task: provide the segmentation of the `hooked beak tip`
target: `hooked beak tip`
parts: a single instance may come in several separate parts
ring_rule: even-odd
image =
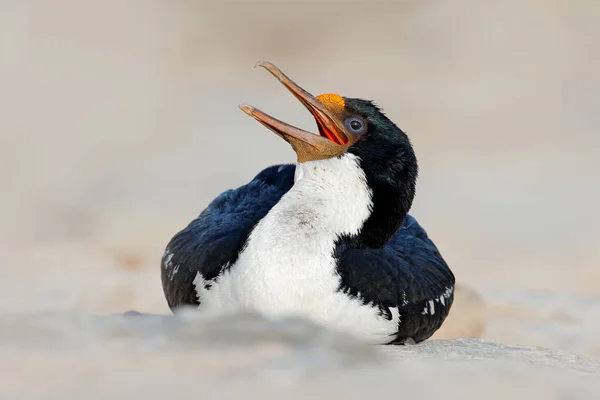
[[[244,112],[249,115],[252,115],[253,111],[254,113],[255,108],[246,104],[241,104],[237,106]]]
[[[267,68],[268,69],[270,67],[274,67],[274,65],[272,62],[265,60],[260,60],[262,61],[258,61],[254,66],[254,68],[259,67]]]

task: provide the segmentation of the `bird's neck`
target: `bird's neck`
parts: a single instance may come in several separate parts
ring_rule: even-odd
[[[396,158],[390,156],[390,162],[396,168],[384,168],[379,164],[365,157],[365,161],[361,159],[361,166],[364,171],[368,184],[372,191],[373,211],[365,222],[360,234],[359,245],[366,248],[382,248],[397,231],[409,212],[415,195],[418,170],[417,161],[412,148],[407,148],[403,154],[396,154]]]
[[[307,226],[316,230],[326,231],[334,236],[351,235],[357,235],[372,212],[372,193],[367,183],[364,172],[360,167],[359,160],[355,155],[347,154],[337,158],[314,161],[298,164],[296,168],[294,185],[291,189],[280,201],[280,206],[294,210],[294,214],[314,217]]]
[[[323,219],[318,222],[318,229],[326,229],[340,238],[352,238],[353,247],[372,248],[381,248],[395,233],[408,213],[414,196],[416,176],[416,159],[414,169],[409,165],[405,168],[399,168],[390,175],[380,173],[381,166],[373,165],[350,152],[340,157],[304,163],[297,165],[294,187],[286,195],[288,204],[296,202],[298,210],[312,210],[317,215],[321,215]]]
[[[277,276],[278,280],[284,279],[279,274],[287,274],[297,270],[301,271],[298,278],[306,275],[319,276],[326,281],[334,266],[333,251],[340,238],[358,236],[370,214],[372,207],[372,194],[356,156],[352,155],[345,155],[339,158],[314,161],[299,164],[296,168],[294,185],[290,189],[255,227],[249,237],[240,260],[255,269],[261,269],[260,276]]]

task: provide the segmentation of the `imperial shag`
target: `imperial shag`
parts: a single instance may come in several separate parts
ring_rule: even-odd
[[[430,337],[441,325],[447,316],[453,301],[455,278],[437,248],[417,221],[408,214],[414,197],[417,175],[417,160],[409,138],[370,101],[327,94],[314,97],[296,84],[270,62],[260,62],[314,115],[320,135],[305,131],[274,118],[251,106],[241,105],[241,109],[288,142],[297,154],[297,165],[274,165],[265,169],[246,185],[222,193],[192,222],[172,238],[165,251],[161,264],[163,290],[171,311],[188,305],[206,312],[228,312],[251,310],[270,317],[300,316],[340,331],[345,331],[374,343],[397,344],[422,341]]]

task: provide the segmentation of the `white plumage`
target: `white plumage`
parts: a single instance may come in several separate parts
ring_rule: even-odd
[[[393,320],[388,320],[380,316],[380,310],[338,291],[340,283],[333,254],[336,241],[340,235],[356,235],[372,211],[372,194],[356,156],[347,153],[338,158],[307,162],[297,165],[294,185],[255,227],[236,263],[213,282],[209,291],[205,289],[203,280],[199,274],[194,283],[203,311],[234,311],[242,309],[254,310],[269,316],[303,316],[334,329],[361,333],[364,339],[376,343],[386,343],[398,328],[398,308],[391,309]]]

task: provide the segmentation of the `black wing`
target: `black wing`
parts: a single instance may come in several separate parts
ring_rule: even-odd
[[[236,189],[226,191],[213,200],[203,212],[184,229],[173,237],[167,247],[161,262],[161,276],[164,294],[171,310],[184,306],[194,306],[199,304],[193,282],[199,272],[208,286],[227,267],[234,264],[252,229],[293,185],[295,169],[295,165],[277,165],[264,169],[249,183]]]
[[[435,245],[428,237],[425,231],[412,216],[407,216],[399,229],[383,249],[363,249],[349,248],[341,242],[335,253],[338,260],[338,271],[341,277],[341,290],[360,299],[364,302],[378,306],[382,316],[392,319],[390,309],[398,308],[400,318],[397,336],[390,339],[390,343],[402,343],[410,339],[419,342],[429,338],[441,325],[447,316],[453,301],[455,278]]]

